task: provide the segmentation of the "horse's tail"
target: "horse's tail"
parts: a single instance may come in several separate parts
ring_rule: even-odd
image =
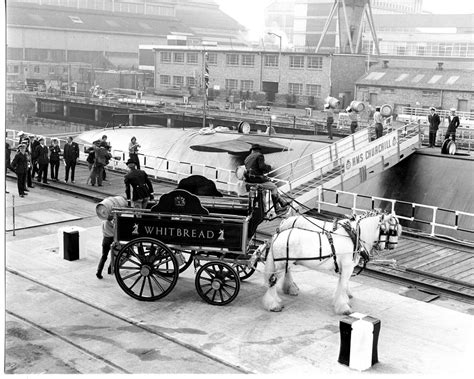
[[[266,258],[264,274],[264,283],[269,287],[271,287],[274,283],[275,266],[273,254],[273,245],[275,238],[276,237],[274,237],[271,244]]]

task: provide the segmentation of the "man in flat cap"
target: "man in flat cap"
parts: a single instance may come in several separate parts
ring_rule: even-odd
[[[279,196],[277,187],[265,174],[271,171],[271,166],[266,164],[264,156],[262,152],[261,146],[257,144],[253,144],[251,148],[250,153],[246,158],[244,162],[246,169],[245,179],[247,183],[258,183],[262,187],[271,191],[272,199],[276,213],[280,214],[287,211],[287,203]]]
[[[440,122],[440,118],[437,112],[435,107],[430,107],[430,114],[428,115],[429,129],[429,148],[435,147],[436,136]]]
[[[154,192],[152,184],[146,172],[142,170],[136,168],[136,163],[133,159],[129,159],[126,163],[129,169],[129,173],[125,174],[124,181],[126,188],[126,196],[127,200],[132,207],[146,209],[149,200],[153,199],[153,192]],[[134,189],[132,195],[130,188]]]
[[[12,162],[11,161],[11,166],[12,170],[16,173],[17,177],[17,184],[19,195],[20,197],[24,197],[27,193],[26,184],[26,178],[28,166],[28,159],[25,152],[26,148],[26,144],[21,144],[18,146],[18,150]]]

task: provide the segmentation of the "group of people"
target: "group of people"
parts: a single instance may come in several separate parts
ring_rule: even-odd
[[[90,173],[86,183],[95,186],[95,185],[102,186],[104,181],[106,181],[106,172],[105,168],[109,163],[112,157],[111,150],[111,146],[107,139],[107,135],[103,135],[101,139],[94,141],[92,146],[85,151],[89,154],[86,159]]]
[[[436,146],[436,135],[440,125],[441,121],[440,117],[435,107],[430,107],[430,114],[428,115],[429,131],[429,148],[432,148]],[[457,128],[460,126],[460,122],[459,118],[456,114],[456,109],[451,107],[450,112],[448,119],[448,125],[444,140],[450,139],[455,142]]]
[[[6,152],[6,168],[14,172],[17,176],[17,183],[19,196],[24,198],[28,193],[30,188],[34,188],[33,181],[36,177],[37,182],[48,184],[48,168],[50,168],[50,180],[55,181],[59,181],[59,169],[61,158],[63,159],[65,166],[65,178],[64,180],[67,184],[71,173],[71,180],[74,184],[75,169],[79,153],[79,145],[69,136],[67,142],[61,151],[58,138],[52,138],[49,146],[45,146],[45,138],[41,136],[30,135],[28,136],[22,132],[18,132],[19,139],[16,154],[10,163],[10,148]]]

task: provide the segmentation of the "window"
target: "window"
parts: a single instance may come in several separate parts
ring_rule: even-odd
[[[304,56],[290,56],[290,68],[304,68]]]
[[[427,82],[430,84],[434,84],[441,79],[442,75],[433,75],[431,79]]]
[[[227,54],[226,57],[226,64],[229,66],[235,66],[239,64],[239,55],[237,54]]]
[[[241,90],[244,91],[253,91],[253,86],[254,82],[251,80],[241,80]]]
[[[186,86],[189,87],[194,87],[196,86],[196,82],[197,82],[195,78],[193,77],[186,77]]]
[[[410,74],[402,73],[404,74],[400,74],[395,80],[395,81],[399,82],[397,81],[402,81],[408,77],[409,75]]]
[[[182,52],[174,52],[173,55],[173,62],[176,63],[184,63],[184,53]]]
[[[321,97],[321,85],[309,84],[307,84],[306,87],[306,95],[311,96],[317,97]]]
[[[207,59],[208,64],[211,65],[217,65],[217,53],[206,53],[208,54]]]
[[[279,56],[277,55],[264,55],[264,66],[267,67],[278,67],[279,63]]]
[[[195,52],[191,53],[187,53],[187,63],[192,64],[197,64],[198,62],[198,53],[194,53]]]
[[[35,67],[34,65],[34,73],[40,73],[40,66],[36,65]]]
[[[171,82],[170,77],[169,75],[160,75],[160,85],[170,85]]]
[[[162,64],[163,63],[170,63],[171,61],[171,52],[161,52],[160,54]]]
[[[417,55],[421,56],[426,55],[426,47],[424,46],[417,46]]]
[[[413,83],[416,83],[420,81],[425,75],[423,74],[417,74],[412,80]]]
[[[242,55],[242,66],[254,66],[255,56],[253,55]]]
[[[446,81],[447,82],[445,83],[450,85],[455,83],[459,78],[459,76],[452,76]]]
[[[396,49],[396,54],[399,55],[405,55],[406,53],[406,47],[402,46],[398,46]]]
[[[238,80],[232,79],[225,79],[225,85],[226,89],[231,90],[237,90],[238,88]]]
[[[422,96],[425,97],[434,97],[439,96],[439,92],[437,91],[422,91]]]
[[[289,83],[289,94],[300,95],[304,94],[303,93],[303,84],[299,83]]]
[[[81,24],[84,22],[79,18],[81,17],[73,16],[69,16],[70,20],[74,23],[78,23]]]
[[[312,69],[317,69],[321,70],[323,62],[322,57],[312,56],[308,56],[307,68]]]
[[[173,86],[176,86],[180,87],[184,85],[184,77],[182,76],[173,76]]]
[[[55,69],[54,66],[49,66],[49,74],[54,74],[55,73]]]

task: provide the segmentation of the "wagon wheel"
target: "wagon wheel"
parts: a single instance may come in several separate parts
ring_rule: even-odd
[[[252,276],[255,271],[255,266],[251,267],[246,266],[248,265],[242,265],[237,264],[233,265],[234,270],[236,271],[241,281],[244,280],[245,280]]]
[[[237,273],[229,264],[222,262],[208,262],[199,269],[196,275],[195,284],[198,294],[207,302],[213,305],[225,305],[233,301],[237,295],[240,289],[240,280]]]
[[[133,298],[144,301],[152,301],[157,300],[169,294],[176,284],[178,279],[178,263],[176,258],[172,251],[163,243],[154,239],[145,237],[136,239],[126,244],[119,252],[115,261],[115,265],[114,270],[116,279],[123,291]]]

